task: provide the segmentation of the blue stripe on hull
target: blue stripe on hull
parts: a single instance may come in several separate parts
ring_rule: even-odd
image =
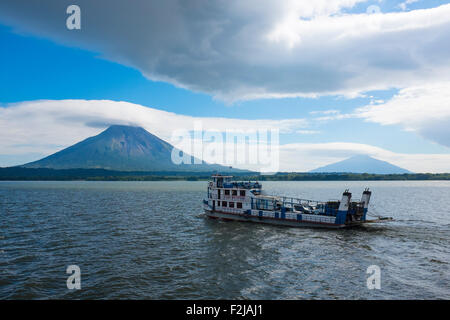
[[[277,225],[291,226],[296,227],[312,227],[335,228],[341,228],[347,226],[344,224],[338,224],[319,222],[298,220],[298,216],[302,216],[297,214],[297,219],[282,219],[262,216],[262,211],[259,212],[258,216],[253,216],[243,213],[241,214],[224,212],[205,210],[207,215],[211,217],[221,218],[230,220],[243,221],[247,221]]]

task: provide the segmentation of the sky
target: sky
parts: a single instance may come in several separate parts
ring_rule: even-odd
[[[181,130],[192,131],[199,122],[204,130],[249,132],[265,129],[279,130],[279,171],[306,171],[359,154],[366,154],[416,172],[450,172],[450,1],[420,0],[337,0],[297,1],[253,0],[206,1],[200,0],[134,1],[132,6],[128,1],[3,0],[0,7],[0,166],[11,166],[37,160],[102,131],[112,124],[138,125],[176,146],[174,135]],[[68,30],[66,9],[72,3],[80,7],[81,29]],[[176,145],[188,152],[188,143]]]

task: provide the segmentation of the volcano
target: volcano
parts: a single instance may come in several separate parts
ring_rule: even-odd
[[[366,155],[356,155],[345,160],[341,161],[318,168],[309,172],[314,173],[358,173],[381,174],[395,174],[412,173],[407,170],[389,163],[385,161],[379,160]]]
[[[77,169],[104,169],[122,171],[198,171],[210,172],[215,171],[228,172],[232,169],[224,166],[205,163],[197,159],[199,164],[194,164],[194,158],[190,157],[192,164],[182,164],[178,165],[172,162],[171,155],[174,147],[170,144],[140,127],[127,126],[121,125],[112,125],[104,131],[97,135],[86,139],[40,160],[28,163],[21,166],[28,168]],[[233,169],[235,172],[240,170]]]

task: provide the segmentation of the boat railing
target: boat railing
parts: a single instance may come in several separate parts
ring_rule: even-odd
[[[243,214],[241,213],[243,213],[242,209],[238,209],[223,207],[220,207],[216,208],[220,211],[221,211],[229,213]]]
[[[276,197],[272,198],[251,198],[251,208],[254,209],[261,210],[282,211],[282,207],[286,211],[310,214],[314,214],[329,215],[336,216],[338,211],[338,206],[331,205],[327,202],[297,198],[289,197]]]
[[[325,202],[322,202],[314,200],[303,199],[299,198],[287,197],[281,197],[281,199],[283,206],[289,205],[292,207],[295,205],[301,205],[313,207],[317,207],[320,204],[325,204]]]
[[[223,195],[223,200],[227,200],[240,201],[244,201],[246,197],[244,196],[239,196],[227,195]]]
[[[258,182],[238,182],[232,181],[234,182],[227,182],[223,183],[223,188],[228,188],[247,189],[261,189],[262,187],[262,185]]]
[[[209,194],[208,198],[213,200],[217,200],[232,201],[244,202],[246,201],[246,197],[244,196],[240,196],[222,195],[219,199],[218,195],[213,194]]]

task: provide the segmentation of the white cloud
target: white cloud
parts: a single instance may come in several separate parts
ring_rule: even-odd
[[[397,153],[378,147],[370,145],[358,143],[338,142],[330,143],[301,143],[281,144],[277,150],[279,156],[279,160],[272,158],[270,159],[271,165],[277,167],[280,172],[307,172],[316,168],[340,161],[359,154],[364,155],[368,155],[376,159],[382,160],[416,173],[433,173],[450,172],[450,154],[413,154]],[[240,168],[258,171],[266,166],[251,161],[251,152],[244,152],[244,150],[252,150],[251,147],[240,144],[235,145],[229,143],[225,144],[224,153],[220,153],[217,157],[203,159],[212,163],[217,163],[229,165]],[[246,153],[242,158],[238,165],[226,161],[226,154],[232,154],[235,148],[242,151],[242,154]],[[178,145],[183,150],[190,151],[191,145]],[[209,147],[220,151],[222,146],[218,147],[212,142]],[[200,149],[200,144],[196,144],[194,148]],[[259,152],[264,152],[264,145]],[[223,159],[223,161],[213,161],[217,159]]]
[[[178,130],[193,131],[196,124],[201,124],[203,130],[223,132],[227,130],[237,132],[251,132],[256,130],[277,129],[282,133],[294,132],[308,125],[305,119],[266,120],[247,120],[226,118],[200,117],[192,117],[154,109],[131,103],[106,100],[42,100],[38,101],[23,102],[0,108],[0,128],[6,128],[0,131],[0,155],[13,155],[34,153],[37,159],[39,154],[46,155],[55,152],[86,138],[95,135],[112,124],[119,124],[141,126],[150,132],[171,143],[172,134]]]
[[[399,4],[399,6],[402,10],[406,10],[408,5],[419,1],[421,0],[407,0]]]
[[[304,135],[312,135],[321,133],[321,131],[315,130],[297,130],[296,133]]]
[[[320,112],[316,114],[323,114],[323,115],[319,117],[313,118],[313,120],[321,122],[325,122],[333,120],[340,120],[344,119],[358,117],[353,113],[343,114],[339,112],[341,111],[336,110],[336,112],[320,113]]]
[[[301,143],[289,144],[280,146],[280,171],[308,171],[332,163],[343,160],[357,154],[368,155],[380,160],[386,161],[393,164],[414,172],[428,172],[432,173],[441,172],[450,172],[450,154],[405,154],[392,152],[378,147],[364,144],[352,143],[337,142],[333,143]]]
[[[318,114],[327,115],[339,114],[340,112],[339,110],[333,109],[329,109],[331,110],[326,110],[322,111],[318,110],[309,112],[309,114],[314,115]]]
[[[357,109],[355,113],[349,116],[364,118],[365,120],[385,125],[400,125],[406,130],[415,132],[425,138],[445,146],[450,147],[450,82],[424,84],[400,90],[398,94],[384,104],[372,105]]]
[[[98,52],[105,58],[135,67],[150,79],[166,81],[181,87],[203,92],[228,101],[266,97],[318,96],[329,94],[356,96],[367,90],[414,86],[424,82],[450,80],[450,41],[450,4],[430,9],[395,13],[365,14],[343,14],[343,9],[349,9],[362,0],[279,1],[275,0],[186,1],[178,0],[156,1],[133,1],[133,5],[121,0],[78,0],[82,16],[82,30],[68,31],[65,27],[65,8],[72,2],[64,0],[33,1],[11,0],[0,2],[0,20],[23,31],[50,38],[67,45],[77,46]]]
[[[40,101],[24,102],[0,108],[0,143],[0,165],[13,165],[38,159],[100,132],[111,124],[139,125],[168,142],[174,143],[171,139],[173,133],[180,129],[191,131],[200,122],[203,129],[211,132],[223,132],[230,129],[236,132],[248,133],[262,128],[277,129],[284,133],[301,131],[308,123],[303,119],[271,120],[248,120],[221,118],[203,118],[180,115],[130,103],[105,100],[44,100]],[[279,145],[279,167],[281,171],[308,171],[327,164],[342,160],[356,154],[367,154],[415,172],[450,172],[450,154],[401,154],[364,144],[336,142],[334,143],[299,143]],[[188,151],[189,145],[176,145]],[[225,146],[229,151],[232,146]],[[248,168],[252,166],[240,166]]]

